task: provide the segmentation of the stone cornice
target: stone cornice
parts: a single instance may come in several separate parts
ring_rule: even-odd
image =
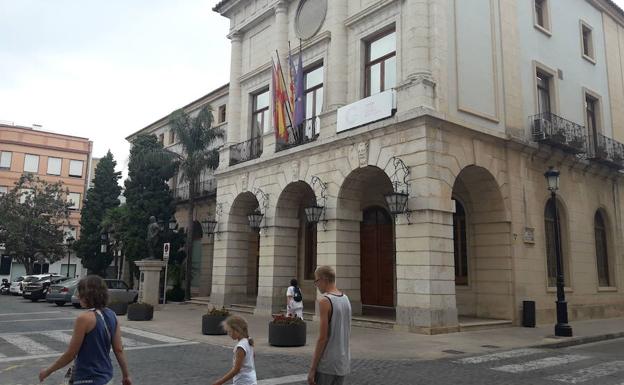
[[[609,15],[613,19],[620,24],[620,26],[624,27],[624,11],[618,6],[610,0],[585,0],[588,2],[599,10]]]
[[[381,9],[391,4],[396,2],[398,0],[380,0],[366,8],[347,18],[344,23],[346,27],[350,27],[362,20]]]

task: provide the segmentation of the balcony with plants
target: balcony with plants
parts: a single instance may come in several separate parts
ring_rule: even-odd
[[[532,139],[537,142],[547,144],[573,154],[582,154],[587,152],[587,135],[585,127],[549,112],[545,112],[530,117],[532,132]]]

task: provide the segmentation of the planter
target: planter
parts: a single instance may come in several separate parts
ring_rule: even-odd
[[[227,334],[223,329],[221,325],[223,321],[227,318],[227,316],[211,315],[206,314],[202,316],[202,334],[207,335],[223,335]]]
[[[136,303],[127,306],[127,316],[128,320],[133,321],[147,321],[152,320],[154,307],[148,304]]]
[[[271,322],[269,324],[269,344],[273,346],[282,347],[289,347],[304,346],[306,343],[306,323],[292,324],[282,324]]]
[[[107,307],[115,312],[116,315],[125,315],[128,311],[128,304],[126,303],[114,302],[116,303],[110,303]]]

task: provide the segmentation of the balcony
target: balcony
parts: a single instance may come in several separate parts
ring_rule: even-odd
[[[570,121],[551,113],[541,113],[531,117],[532,131],[532,136],[534,141],[548,144],[554,147],[560,148],[561,150],[575,154],[587,153],[587,136],[585,127],[576,123]]]
[[[212,178],[198,182],[197,199],[201,199],[216,195],[216,189],[217,187],[216,178]],[[189,185],[187,184],[176,187],[173,190],[173,195],[177,203],[188,201],[189,197]]]
[[[624,169],[624,144],[618,142],[601,134],[597,134],[596,137],[595,142],[591,147],[589,155],[589,158],[597,162],[604,164],[609,167],[619,170]]]
[[[283,141],[279,138],[276,143],[276,152],[282,151],[291,148],[314,141],[318,138],[319,132],[318,132],[320,120],[316,117],[305,120],[303,124],[298,128],[288,127],[288,141]]]
[[[230,156],[229,165],[231,166],[248,161],[254,159],[259,158],[262,153],[263,144],[262,141],[262,137],[256,137],[249,140],[231,146],[229,150]]]

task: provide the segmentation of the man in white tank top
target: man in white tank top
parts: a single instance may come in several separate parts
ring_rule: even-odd
[[[335,271],[330,266],[319,266],[315,272],[315,285],[323,295],[319,302],[320,324],[319,336],[315,348],[311,366],[308,375],[308,385],[343,385],[346,376],[350,371],[350,351],[349,344],[351,324],[351,305],[347,296],[338,289],[335,284]]]

